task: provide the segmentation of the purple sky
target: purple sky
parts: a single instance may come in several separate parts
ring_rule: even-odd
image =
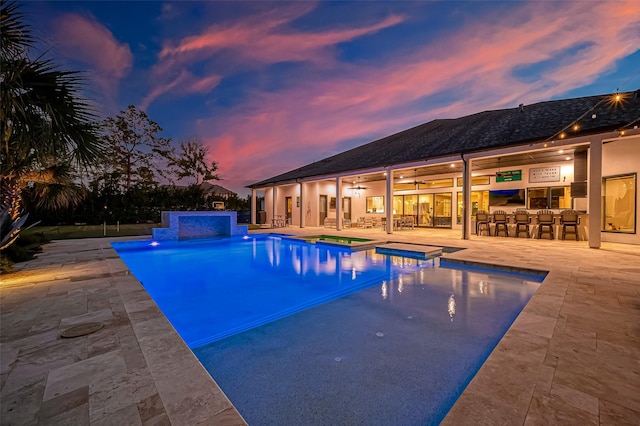
[[[546,100],[632,90],[640,87],[640,8],[637,1],[581,1],[311,2],[221,1],[175,2],[137,1],[132,2],[90,1],[24,2],[23,9],[49,47],[49,54],[69,68],[88,71],[93,87],[90,96],[96,100],[104,117],[113,115],[133,103],[164,128],[163,135],[176,141],[197,136],[210,147],[211,159],[219,163],[220,184],[244,196],[250,192],[244,186],[390,134],[438,118],[452,118],[485,110],[514,107]]]

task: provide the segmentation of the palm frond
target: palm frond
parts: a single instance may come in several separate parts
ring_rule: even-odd
[[[19,5],[14,2],[9,2],[2,0],[0,4],[0,50],[3,62],[7,58],[13,57],[21,55],[33,45],[33,39],[29,26],[24,23],[24,15],[19,9]]]

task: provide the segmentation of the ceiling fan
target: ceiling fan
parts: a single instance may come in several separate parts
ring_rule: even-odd
[[[424,180],[420,181],[417,181],[417,169],[414,169],[414,180],[413,184],[414,184],[416,190],[420,189],[419,188],[419,184],[425,184],[425,182]]]
[[[500,170],[500,165],[501,159],[502,158],[498,157],[498,170],[495,174],[496,177],[502,177],[503,175]]]
[[[352,183],[354,186],[348,188],[348,189],[355,190],[365,190],[370,188],[360,185],[360,176],[359,178],[358,176],[357,181],[353,181]]]
[[[501,158],[499,157],[496,159],[498,160],[498,164],[497,171],[491,174],[486,174],[485,176],[503,177],[504,176],[509,174],[507,173],[501,172]]]

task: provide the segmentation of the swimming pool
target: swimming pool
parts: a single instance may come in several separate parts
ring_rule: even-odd
[[[378,255],[369,251],[352,252],[348,247],[321,246],[270,235],[257,235],[249,237],[240,237],[156,243],[149,241],[112,243],[113,247],[154,300],[186,343],[192,348],[224,338],[366,288],[433,264],[428,261],[396,263],[388,256]]]
[[[436,424],[440,422],[535,291],[543,277],[446,264],[437,260],[421,260],[377,254],[371,250],[358,252],[261,236],[245,240],[176,243],[150,248],[150,242],[114,244],[115,248],[180,333],[185,318],[191,318],[191,327],[200,330],[225,322],[228,329],[237,329],[237,322],[225,305],[235,305],[240,314],[289,298],[288,292],[299,293],[299,287],[313,288],[327,285],[334,290],[332,297],[271,321],[264,321],[234,334],[216,332],[220,337],[198,345],[199,337],[193,338],[190,347],[250,425],[315,424]],[[244,299],[254,299],[246,286],[237,284],[249,278],[245,273],[251,263],[258,265],[259,275],[250,280],[257,289],[257,303],[243,304]],[[221,279],[205,280],[205,275],[218,277],[217,270],[231,270],[224,287]],[[143,279],[136,270],[156,271]],[[198,313],[199,308],[216,314],[211,317]],[[363,278],[350,289],[346,284],[354,279]],[[363,266],[371,267],[365,274]]]

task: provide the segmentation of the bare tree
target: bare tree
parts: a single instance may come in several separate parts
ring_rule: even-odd
[[[131,105],[114,118],[110,117],[105,120],[106,137],[110,147],[110,160],[106,165],[107,172],[118,171],[122,174],[124,191],[128,191],[132,185],[142,178],[149,179],[150,173],[154,176],[163,174],[161,164],[171,150],[170,144],[171,140],[157,135],[163,130],[160,126],[149,118],[145,112],[138,110],[135,106]]]
[[[188,182],[197,185],[202,182],[222,179],[215,173],[218,168],[216,161],[208,162],[207,159],[209,150],[198,137],[180,142],[178,153],[173,150],[167,154],[168,166],[172,175],[176,176],[178,180],[183,179],[191,179],[195,182]]]

